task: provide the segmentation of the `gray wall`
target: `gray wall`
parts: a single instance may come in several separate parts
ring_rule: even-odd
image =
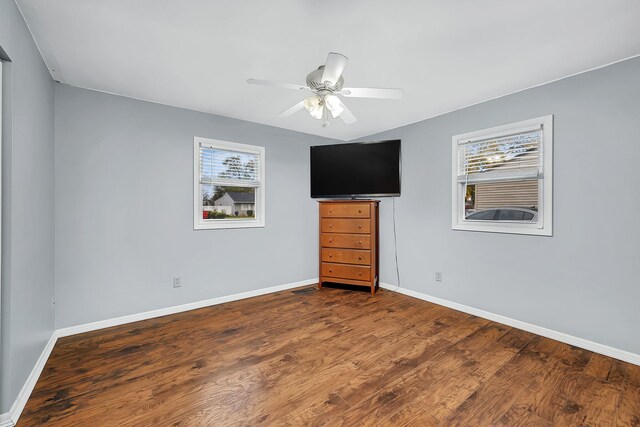
[[[53,330],[54,318],[51,302],[54,292],[54,225],[53,221],[54,191],[54,83],[14,2],[10,0],[0,0],[0,45],[12,62],[5,65],[3,75],[3,99],[2,244],[2,313],[1,330],[2,338],[0,392],[0,413],[8,411],[28,377]]]
[[[55,210],[56,226],[56,328],[64,327],[317,277],[317,206],[309,197],[309,145],[328,141],[320,138],[257,124],[105,94],[58,84],[56,88]],[[193,136],[199,136],[266,147],[266,228],[193,231]],[[171,283],[174,276],[182,277],[182,288],[174,289]]]
[[[403,163],[402,196],[396,200],[396,209],[400,279],[403,287],[640,354],[640,261],[639,195],[637,190],[640,150],[640,59],[633,59],[611,66],[369,137],[362,140],[401,138]],[[456,231],[451,230],[451,137],[457,134],[536,117],[554,114],[554,236],[547,237]],[[381,273],[383,282],[397,284],[393,251],[392,203],[386,198],[381,205]],[[435,271],[443,271],[443,283],[434,282]]]

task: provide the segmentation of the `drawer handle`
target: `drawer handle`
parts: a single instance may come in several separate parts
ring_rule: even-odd
[[[329,213],[333,213],[333,211],[331,210],[329,210]]]
[[[360,275],[358,276],[362,276],[362,272],[357,273]]]
[[[333,256],[330,252],[329,257],[329,258],[333,258],[331,257]]]
[[[331,224],[329,224],[329,228],[332,228],[334,226]]]
[[[358,260],[362,260],[362,257],[360,256],[359,255]]]
[[[358,228],[361,229],[362,229],[362,225],[359,225]]]
[[[329,239],[329,242],[332,243],[333,241],[333,239]]]
[[[358,213],[362,213],[362,209],[361,211],[359,208]]]
[[[362,241],[360,241],[359,240],[358,245],[362,245]]]
[[[334,271],[331,269],[329,269],[330,274],[332,272]]]

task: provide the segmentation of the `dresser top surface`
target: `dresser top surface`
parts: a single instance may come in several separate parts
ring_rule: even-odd
[[[381,202],[379,200],[367,199],[337,199],[333,200],[320,200],[317,202],[321,204],[324,203],[373,203],[377,203]]]

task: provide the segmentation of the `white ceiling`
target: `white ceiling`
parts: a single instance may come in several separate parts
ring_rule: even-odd
[[[640,1],[636,0],[428,0],[389,1],[385,0],[235,0],[231,1],[181,0],[16,0],[55,79],[62,83],[344,140],[359,138],[640,54]],[[405,90],[404,100],[374,100],[347,98],[345,102],[359,120],[350,126],[335,120],[326,128],[304,111],[284,120],[275,116],[304,97],[302,93],[282,89],[247,85],[247,77],[304,84],[306,74],[323,64],[329,51],[339,52],[351,58],[344,74],[346,87],[399,87]]]

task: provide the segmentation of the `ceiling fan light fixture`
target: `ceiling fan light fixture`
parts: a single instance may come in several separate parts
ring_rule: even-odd
[[[317,119],[322,119],[323,115],[323,107],[319,106],[319,107],[314,109],[310,111],[310,115],[314,118]]]
[[[303,104],[304,108],[308,111],[313,118],[317,119],[321,119],[323,115],[323,105],[321,105],[321,99],[317,96],[312,96],[304,99]]]
[[[333,118],[336,118],[340,116],[344,110],[339,99],[334,95],[327,95],[325,98],[325,104],[329,111],[330,111]]]
[[[319,100],[317,96],[311,96],[304,99],[303,104],[305,109],[310,112],[315,108],[319,107]]]

